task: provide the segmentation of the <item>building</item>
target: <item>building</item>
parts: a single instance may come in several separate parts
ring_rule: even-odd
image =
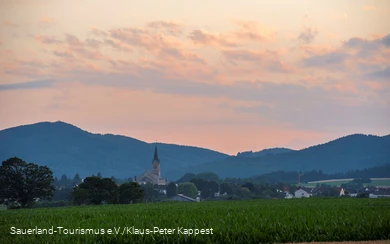
[[[152,170],[150,173],[146,168],[145,171],[141,176],[137,177],[135,177],[134,181],[139,183],[140,184],[145,184],[148,182],[149,182],[155,185],[156,184],[160,186],[162,185],[163,186],[167,185],[167,180],[164,180],[161,176],[161,174],[160,161],[158,157],[157,146],[155,148],[153,161],[152,162]]]
[[[302,189],[298,189],[300,190],[295,191],[295,198],[310,197],[309,193]]]
[[[290,199],[294,197],[292,196],[294,195],[290,194],[291,193],[287,191],[283,192],[285,193],[285,197],[286,199]]]
[[[177,194],[177,195],[171,198],[171,199],[175,201],[188,202],[197,202],[197,199],[194,199],[190,197],[186,196],[182,194]]]

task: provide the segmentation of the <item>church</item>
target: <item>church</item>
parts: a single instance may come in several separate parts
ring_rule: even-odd
[[[148,182],[149,182],[155,185],[155,184],[160,185],[167,185],[167,180],[164,180],[161,176],[160,165],[160,161],[158,157],[157,146],[155,148],[153,161],[152,162],[152,170],[150,173],[146,168],[145,171],[141,176],[137,177],[135,177],[134,181],[140,184],[145,184]]]

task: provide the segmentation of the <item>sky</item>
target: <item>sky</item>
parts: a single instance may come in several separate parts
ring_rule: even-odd
[[[207,0],[191,1],[168,0],[164,1],[66,0],[0,0],[0,130],[16,126],[46,121],[63,121],[93,133],[109,133],[129,136],[148,142],[161,142],[202,147],[230,154],[250,150],[257,151],[265,148],[280,147],[300,149],[356,133],[383,135],[390,134],[390,1],[335,0],[323,1],[302,0],[292,1],[269,1],[251,0],[237,1]]]

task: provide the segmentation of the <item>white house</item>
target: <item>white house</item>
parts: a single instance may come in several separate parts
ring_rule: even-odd
[[[295,198],[310,197],[310,194],[305,191],[306,190],[300,189],[296,191],[295,192]]]
[[[343,188],[341,188],[340,192],[340,196],[344,196],[345,194],[345,192]]]
[[[290,199],[293,198],[293,195],[291,194],[287,191],[285,193],[285,197],[286,199]]]

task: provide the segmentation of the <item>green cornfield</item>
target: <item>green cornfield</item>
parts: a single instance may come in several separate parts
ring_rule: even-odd
[[[328,198],[310,198],[306,199],[229,201],[218,201],[194,203],[176,202],[124,205],[109,205],[37,209],[7,210],[0,211],[0,243],[277,243],[292,242],[390,240],[390,199]],[[30,234],[20,234],[30,228]],[[49,233],[36,234],[40,231]]]

